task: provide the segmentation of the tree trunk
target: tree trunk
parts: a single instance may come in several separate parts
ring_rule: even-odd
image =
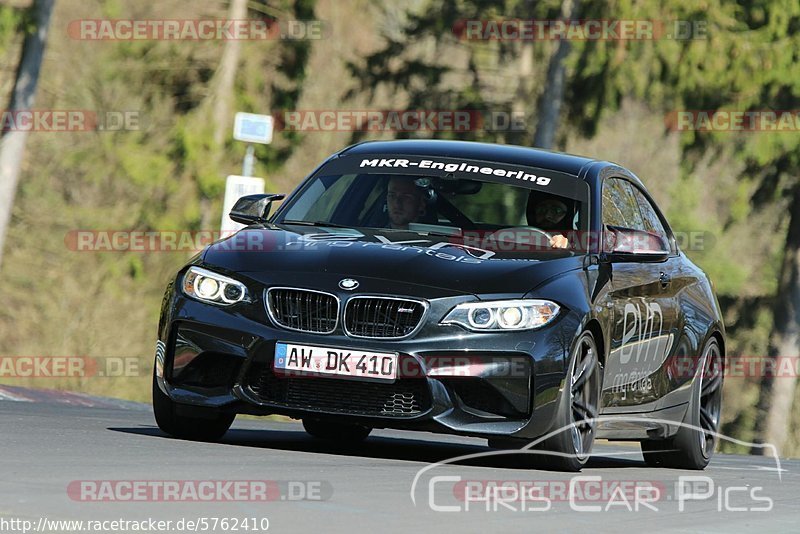
[[[564,63],[565,59],[571,50],[571,44],[569,39],[560,39],[557,44],[555,51],[551,57],[547,72],[547,77],[544,86],[544,91],[538,103],[537,115],[538,120],[532,146],[539,148],[552,149],[555,141],[555,137],[559,123],[564,94],[565,85],[566,67]],[[575,18],[579,9],[579,0],[563,0],[561,10],[561,18],[567,22]]]
[[[216,151],[220,152],[226,136],[230,134],[233,125],[230,121],[235,79],[239,61],[241,45],[239,39],[231,39],[226,41],[219,68],[216,74],[216,85],[214,93],[214,142]],[[247,17],[247,0],[231,0],[228,17],[231,20],[241,20]]]
[[[518,82],[511,108],[512,116],[512,122],[515,117],[524,116],[531,108],[531,97],[533,93],[534,42],[530,40],[521,40],[516,74]],[[528,18],[533,19],[533,0],[525,0],[523,11],[523,18]],[[517,139],[523,137],[512,129],[510,139],[519,144],[525,143]]]
[[[214,167],[219,169],[222,158],[224,143],[227,136],[231,135],[233,124],[231,120],[231,112],[235,80],[240,56],[241,44],[238,39],[231,39],[226,41],[220,63],[214,78],[212,98],[213,112],[213,151],[212,156]],[[213,220],[210,199],[201,193],[200,201],[200,224],[202,229],[210,229]],[[228,13],[228,20],[241,20],[247,17],[247,0],[231,0]]]
[[[29,110],[33,104],[46,42],[49,23],[55,0],[33,0],[32,11],[35,22],[34,30],[26,36],[23,43],[21,57],[16,74],[15,82],[7,109],[11,113]],[[0,265],[2,261],[5,239],[10,221],[27,137],[27,131],[13,129],[6,132],[0,131]]]
[[[793,193],[790,211],[790,219],[774,311],[774,327],[771,342],[770,358],[793,359],[792,369],[797,369],[797,360],[800,355],[800,186],[796,186]],[[762,378],[756,423],[756,434],[761,442],[775,445],[780,453],[785,445],[792,418],[792,406],[795,394],[796,378],[792,372],[781,372],[777,370],[774,377],[766,376]],[[756,454],[763,454],[768,452],[755,447],[752,452]]]

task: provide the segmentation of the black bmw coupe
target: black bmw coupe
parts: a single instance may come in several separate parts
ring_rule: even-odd
[[[335,153],[314,170],[291,195],[253,195],[239,199],[229,216],[246,228],[209,246],[185,265],[166,288],[159,325],[153,386],[153,405],[158,426],[168,434],[185,439],[216,440],[225,434],[237,414],[281,414],[302,420],[308,433],[321,439],[355,441],[366,438],[373,428],[409,429],[483,437],[494,447],[520,447],[532,442],[559,469],[578,471],[589,458],[594,438],[640,441],[645,460],[652,465],[697,469],[706,467],[717,443],[726,339],[721,314],[708,277],[681,252],[670,226],[636,175],[610,162],[520,147],[450,141],[367,141]]]

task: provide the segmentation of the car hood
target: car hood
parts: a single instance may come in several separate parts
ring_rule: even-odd
[[[523,294],[555,275],[582,267],[582,258],[567,252],[505,252],[477,247],[481,242],[423,233],[382,229],[351,229],[289,225],[270,225],[259,227],[249,227],[208,247],[202,257],[203,263],[243,274],[268,284],[298,283],[307,287],[330,277],[353,278],[359,280],[383,281],[387,292],[401,286],[427,286],[426,295],[433,296],[437,290],[442,294]]]

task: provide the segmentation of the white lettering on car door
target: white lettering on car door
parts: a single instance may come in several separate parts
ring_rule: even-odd
[[[655,302],[636,304],[630,302],[625,304],[624,311],[622,344],[620,356],[620,363],[624,365],[628,363],[635,353],[636,363],[644,363],[650,360],[650,353],[652,348],[652,359],[656,361],[659,357],[658,350],[658,343],[653,343],[653,338],[659,336],[663,329],[663,314],[660,305]],[[630,342],[636,337],[636,342]]]

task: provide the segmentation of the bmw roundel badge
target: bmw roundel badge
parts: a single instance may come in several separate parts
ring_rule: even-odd
[[[338,285],[341,289],[348,290],[354,290],[359,286],[359,282],[350,278],[346,278],[341,280]]]

